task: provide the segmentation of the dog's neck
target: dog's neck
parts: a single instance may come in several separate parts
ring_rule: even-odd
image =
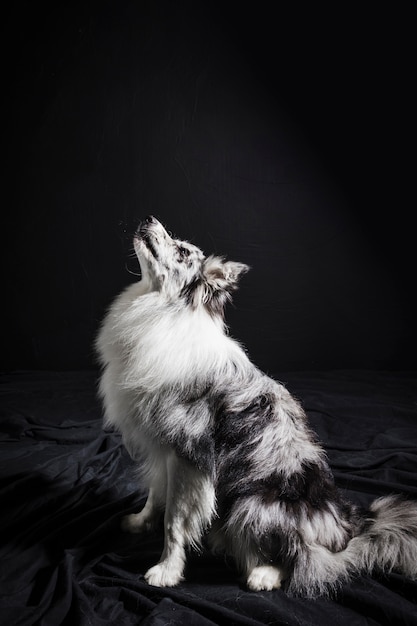
[[[153,392],[160,387],[168,385],[189,385],[201,379],[207,380],[211,376],[236,376],[236,372],[245,371],[249,365],[248,358],[238,343],[229,337],[221,317],[214,317],[202,306],[193,309],[169,302],[158,292],[145,293],[138,296],[138,286],[134,297],[134,289],[130,288],[131,301],[114,319],[114,329],[119,336],[119,340],[128,348],[129,358],[133,366],[128,369],[135,374],[135,380],[130,383]],[[129,294],[124,294],[124,300],[129,299]]]

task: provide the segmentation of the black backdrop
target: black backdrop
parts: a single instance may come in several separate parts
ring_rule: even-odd
[[[292,599],[281,591],[252,594],[240,583],[232,566],[207,554],[189,556],[185,583],[174,589],[156,589],[145,584],[142,574],[160,557],[162,534],[132,537],[120,532],[120,516],[141,509],[145,495],[118,434],[102,430],[102,410],[96,394],[97,371],[92,347],[98,325],[110,301],[138,272],[130,241],[138,220],[149,213],[157,215],[172,231],[199,244],[207,253],[218,252],[253,266],[227,313],[232,334],[242,340],[259,366],[281,379],[301,402],[326,449],[339,488],[358,505],[393,492],[417,498],[416,375],[405,369],[415,369],[415,246],[413,170],[414,65],[408,28],[415,21],[401,8],[356,9],[340,3],[321,12],[314,4],[253,3],[120,0],[20,1],[3,18],[3,107],[2,266],[2,351],[0,454],[0,613],[4,623],[34,626],[127,624],[254,625],[416,624],[416,584],[397,574],[354,579],[332,600]]]
[[[377,12],[340,5],[335,9],[302,8],[284,9],[282,3],[147,2],[110,0],[97,2],[23,2],[14,4],[6,22],[3,82],[7,112],[3,117],[5,148],[2,245],[4,337],[2,354],[5,368],[79,369],[94,366],[92,342],[106,305],[139,269],[131,255],[131,235],[139,218],[153,212],[179,236],[193,240],[207,252],[219,252],[253,266],[227,315],[232,334],[244,342],[253,358],[264,370],[360,367],[403,369],[413,366],[416,346],[414,329],[415,305],[414,236],[410,146],[412,75],[406,13],[379,8]]]

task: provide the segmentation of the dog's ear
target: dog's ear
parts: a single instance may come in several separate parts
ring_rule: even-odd
[[[237,289],[238,282],[241,276],[250,269],[248,265],[241,263],[230,261],[224,261],[221,257],[211,256],[205,260],[203,268],[203,275],[206,283],[212,292],[223,291],[230,292]]]

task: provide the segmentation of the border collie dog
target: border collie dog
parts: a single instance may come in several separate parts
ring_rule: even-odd
[[[310,597],[333,592],[354,574],[396,570],[411,578],[417,577],[417,505],[395,495],[377,499],[365,514],[345,500],[335,485],[324,452],[310,428],[304,410],[283,386],[255,367],[239,344],[227,334],[223,316],[225,305],[248,266],[215,256],[206,257],[196,245],[172,238],[158,220],[150,216],[141,223],[133,239],[141,270],[141,279],[124,290],[109,308],[96,343],[102,366],[100,393],[104,404],[106,425],[118,430],[131,457],[141,465],[142,477],[150,492],[142,511],[123,517],[122,528],[136,534],[151,529],[164,516],[164,549],[159,562],[144,575],[149,585],[172,587],[183,579],[187,547],[199,547],[205,534],[212,550],[232,556],[250,591],[279,589],[284,580],[288,593]]]

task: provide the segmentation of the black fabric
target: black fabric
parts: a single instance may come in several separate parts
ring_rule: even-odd
[[[417,585],[396,574],[387,577],[359,578],[344,587],[337,599],[304,600],[287,597],[282,591],[248,593],[237,577],[232,565],[205,553],[190,555],[185,582],[173,590],[148,587],[143,578],[147,568],[156,562],[162,549],[162,533],[136,537],[120,531],[120,516],[143,505],[146,495],[136,481],[134,468],[116,433],[102,431],[101,409],[96,394],[96,372],[65,373],[23,372],[2,376],[1,463],[1,585],[0,620],[2,624],[76,625],[127,624],[247,625],[266,624],[307,626],[312,625],[417,624]],[[365,506],[376,496],[400,491],[417,500],[417,374],[356,371],[280,374],[276,376],[302,401],[326,449],[339,486],[353,500]]]

